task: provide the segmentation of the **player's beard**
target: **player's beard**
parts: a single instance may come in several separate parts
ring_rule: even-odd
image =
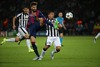
[[[36,12],[38,10],[33,10],[31,11]]]

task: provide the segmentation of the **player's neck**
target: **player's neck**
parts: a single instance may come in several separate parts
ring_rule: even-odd
[[[33,12],[32,10],[32,15],[35,16],[36,16],[36,12]]]

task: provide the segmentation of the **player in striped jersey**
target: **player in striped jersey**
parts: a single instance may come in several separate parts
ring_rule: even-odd
[[[46,44],[42,50],[39,60],[43,60],[42,59],[47,50],[52,44],[53,42],[54,44],[55,49],[51,52],[51,59],[54,59],[54,54],[60,51],[61,45],[59,36],[59,32],[57,28],[56,30],[55,28],[50,26],[50,25],[45,26],[47,27],[46,33],[47,37]],[[48,20],[54,24],[56,20],[55,20],[54,16],[54,12],[50,12],[48,15]],[[63,27],[60,25],[59,23],[59,27]]]
[[[12,42],[19,42],[21,40],[19,39],[25,38],[26,40],[27,45],[28,49],[29,52],[33,52],[33,48],[32,50],[31,47],[30,39],[28,39],[29,35],[29,34],[26,29],[27,23],[28,23],[29,13],[29,8],[27,6],[23,6],[23,12],[18,14],[19,15],[17,15],[13,17],[13,29],[15,30],[16,27],[15,22],[18,17],[19,22],[18,31],[16,38],[12,38],[6,39],[5,37],[1,43],[2,44],[7,41]]]

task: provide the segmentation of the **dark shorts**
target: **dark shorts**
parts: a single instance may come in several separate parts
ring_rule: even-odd
[[[40,23],[38,22],[33,23],[35,24],[31,24],[29,28],[30,32],[30,36],[34,36],[36,39],[36,34],[41,28]]]
[[[59,29],[59,33],[63,33],[64,32],[64,28],[63,27]]]

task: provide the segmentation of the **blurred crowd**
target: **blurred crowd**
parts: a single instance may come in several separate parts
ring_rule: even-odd
[[[64,16],[65,21],[65,25],[67,29],[66,31],[65,29],[65,34],[72,35],[92,35],[98,32],[98,30],[93,29],[98,27],[96,27],[97,25],[100,30],[100,9],[99,7],[100,5],[98,0],[36,0],[34,1],[38,1],[39,5],[38,8],[42,11],[45,16],[47,16],[47,13],[50,11],[54,11],[55,13],[55,17],[57,17],[57,13],[60,11],[62,11],[64,15],[63,18]],[[30,3],[31,2],[35,0],[0,0],[0,31],[11,31],[12,29],[12,20],[13,16],[21,12],[22,10],[22,5],[29,5]],[[70,18],[70,20],[65,18],[65,14],[68,12],[72,12],[74,16],[71,20]]]

